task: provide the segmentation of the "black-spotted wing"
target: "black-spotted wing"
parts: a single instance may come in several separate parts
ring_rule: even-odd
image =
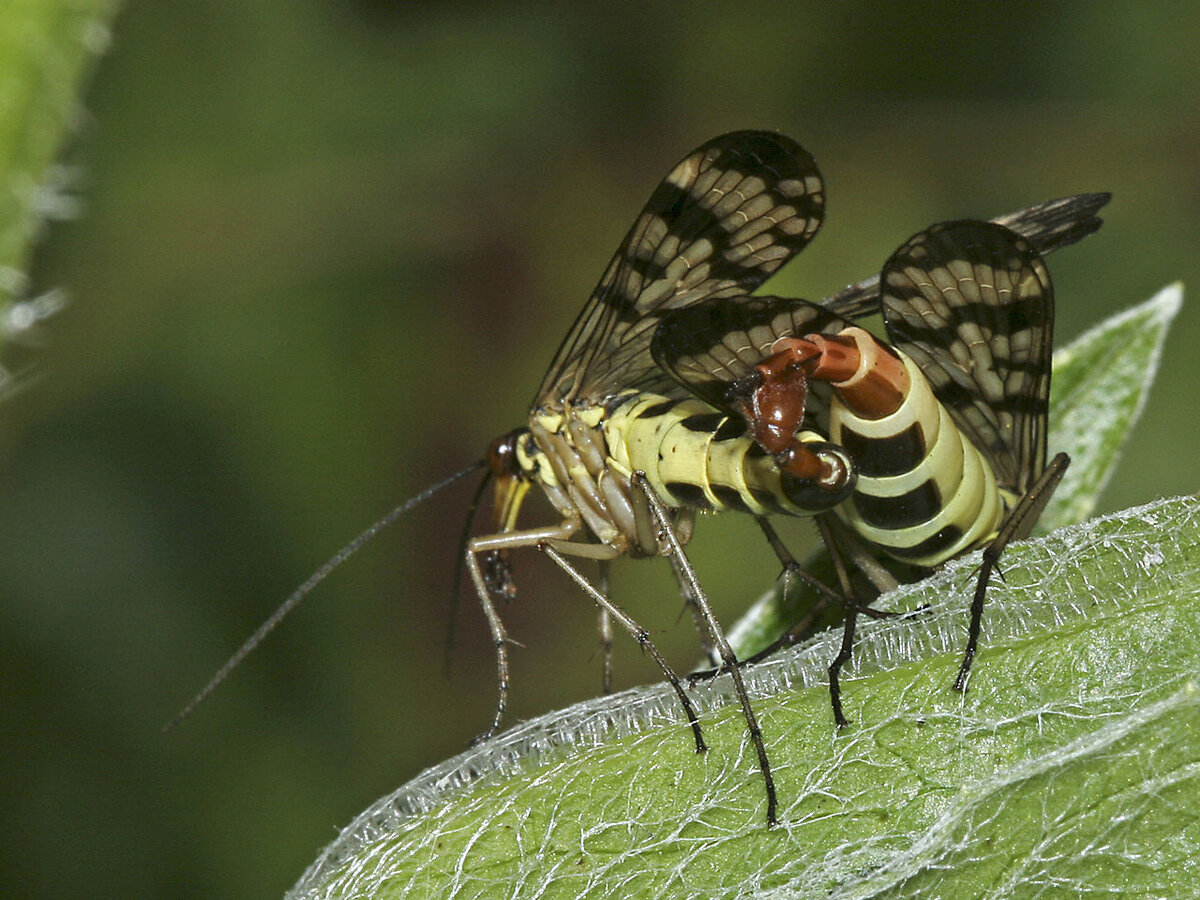
[[[629,388],[680,395],[680,388],[656,365],[650,354],[651,337],[662,318],[669,312],[712,298],[748,294],[808,243],[820,227],[824,209],[823,183],[812,156],[790,139],[767,131],[741,131],[720,136],[702,145],[679,162],[657,188],[622,243],[592,295],[559,348],[533,404],[538,407],[582,400],[595,403]]]
[[[883,316],[891,343],[915,360],[937,396],[966,436],[990,459],[1000,485],[1023,494],[1046,466],[1046,416],[1049,391],[1054,310],[1052,285],[1045,264],[1030,242],[1006,227],[994,223],[966,220],[939,224],[914,236],[895,252],[881,271]]]
[[[994,218],[992,222],[1010,229],[1025,238],[1036,251],[1044,255],[1077,242],[1098,230],[1104,222],[1097,214],[1111,199],[1111,193],[1099,192],[1078,195],[1046,201],[1027,208]],[[879,275],[875,275],[850,285],[824,299],[821,303],[845,318],[855,319],[879,312]]]
[[[761,361],[777,338],[816,332],[835,333],[850,324],[846,321],[881,312],[878,274],[854,284],[816,304],[804,300],[767,297],[730,297],[711,300],[666,316],[652,342],[652,352],[657,363],[689,391],[717,408],[727,408],[728,387]],[[992,224],[1019,234],[1037,251],[1043,254],[1076,242],[1096,231],[1103,224],[1097,213],[1112,197],[1107,193],[1091,193],[1048,201],[992,220]],[[816,401],[822,396],[817,384]],[[1028,462],[1037,462],[1036,453]]]
[[[651,347],[653,357],[659,366],[693,394],[719,409],[731,410],[729,392],[734,382],[743,378],[768,354],[778,337],[799,336],[816,332],[837,333],[851,324],[824,306],[800,299],[742,296],[712,299],[666,316],[654,336]]]

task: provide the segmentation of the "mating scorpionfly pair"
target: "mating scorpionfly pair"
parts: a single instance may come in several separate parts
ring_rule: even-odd
[[[839,589],[821,588],[848,609],[842,650],[829,669],[835,717],[844,725],[836,674],[851,652],[855,618],[888,583],[873,562],[878,555],[926,569],[983,547],[965,653],[955,688],[963,689],[976,650],[986,589],[1003,547],[1028,533],[1069,462],[1063,453],[1046,464],[1046,419],[1053,323],[1053,292],[1042,255],[1094,232],[1107,193],[1053,200],[991,221],[942,222],[910,238],[886,261],[880,276],[854,284],[819,303],[750,294],[813,239],[824,218],[824,185],[812,156],[792,140],[770,132],[741,130],[709,140],[678,163],[650,197],[556,354],[534,400],[528,424],[494,441],[487,455],[488,477],[495,479],[495,531],[466,541],[464,561],[489,624],[497,660],[500,693],[488,736],[502,724],[508,689],[507,635],[496,604],[515,595],[506,554],[523,546],[540,549],[571,576],[598,606],[607,641],[613,620],[630,633],[661,667],[692,725],[697,752],[705,749],[700,723],[679,678],[633,619],[578,570],[572,559],[606,561],[622,555],[669,557],[715,663],[732,677],[766,786],[768,824],[776,823],[776,793],[763,738],[735,656],[683,550],[692,532],[696,510],[739,510],[756,516],[772,538],[767,515],[814,516],[840,571]],[[215,676],[182,717],[317,583],[362,543],[447,481],[390,513],[314,574]],[[561,518],[555,525],[517,529],[521,502],[536,483]],[[888,343],[851,323],[881,312]],[[865,593],[849,576],[847,564],[876,583]]]

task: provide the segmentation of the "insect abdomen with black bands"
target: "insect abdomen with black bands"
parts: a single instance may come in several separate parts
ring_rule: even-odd
[[[720,511],[740,511],[760,515],[776,513],[803,516],[826,510],[843,498],[827,495],[816,502],[792,489],[772,458],[748,435],[745,421],[739,417],[721,413],[698,399],[669,400],[652,394],[637,394],[614,409],[603,424],[613,466],[627,475],[641,469],[660,498],[670,506]],[[800,439],[824,443],[825,438],[813,432],[805,432]]]
[[[842,492],[800,492],[771,454],[747,433],[745,418],[719,415],[697,400],[651,405],[650,399],[636,398],[608,418],[609,440],[623,467],[645,468],[659,492],[670,504],[719,509],[746,508],[757,514],[812,515],[831,508],[858,534],[895,559],[930,568],[984,543],[995,533],[1013,501],[1013,493],[1001,489],[990,461],[957,426],[953,416],[935,396],[925,375],[913,360],[856,327],[846,327],[832,335],[782,336],[771,346],[804,346],[811,366],[819,360],[820,347],[841,346],[841,354],[861,347],[860,374],[870,371],[895,397],[887,410],[858,408],[835,382],[828,402],[806,411],[794,443],[803,448],[828,447],[827,441],[847,454],[854,473]],[[684,312],[667,323],[663,339],[670,340],[672,327],[686,327],[689,341],[696,338],[695,316]],[[759,380],[741,378],[730,390],[747,395],[773,376],[767,366]],[[869,359],[891,359],[890,377],[873,367]],[[719,485],[741,503],[729,502],[715,488]],[[778,301],[794,309],[801,301]]]
[[[924,567],[932,567],[976,547],[996,532],[1012,500],[998,488],[992,466],[958,428],[947,410],[934,396],[925,377],[910,358],[898,353],[909,375],[909,389],[899,409],[885,418],[872,420],[855,414],[836,396],[830,412],[830,440],[844,447],[858,468],[858,480],[850,500],[837,508],[838,515],[855,531],[894,558]]]

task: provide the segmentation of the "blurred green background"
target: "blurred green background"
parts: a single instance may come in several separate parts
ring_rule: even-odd
[[[34,289],[67,288],[71,306],[39,331],[38,380],[4,403],[0,448],[0,702],[4,896],[279,897],[337,830],[374,799],[463,747],[487,723],[495,696],[493,659],[477,603],[464,593],[449,677],[442,666],[456,538],[471,489],[461,485],[420,508],[338,573],[186,725],[164,737],[160,727],[292,588],[355,533],[404,497],[479,457],[489,438],[520,423],[546,363],[642,203],[677,158],[710,136],[747,126],[780,129],[814,152],[828,181],[826,229],[771,290],[817,298],[870,273],[911,233],[939,219],[996,214],[1075,191],[1114,191],[1101,234],[1050,259],[1059,298],[1059,342],[1178,278],[1200,287],[1200,9],[1191,3],[668,4],[608,3],[585,7],[331,0],[209,0],[203,3],[130,3],[119,18],[64,161],[78,168],[82,217],[52,227],[33,268]],[[511,722],[595,694],[600,680],[593,611],[562,577],[528,554],[516,560],[523,596],[504,614],[515,640]],[[1161,378],[1102,506],[1104,511],[1195,489],[1199,317],[1188,302],[1167,348]],[[772,581],[777,566],[748,518],[703,520],[693,556],[726,622]],[[665,564],[617,564],[613,588],[681,666],[696,655]],[[654,669],[623,641],[617,658],[619,686],[653,680]]]

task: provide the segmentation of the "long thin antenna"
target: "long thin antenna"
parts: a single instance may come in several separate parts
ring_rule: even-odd
[[[308,578],[281,604],[216,672],[205,686],[162,728],[164,732],[171,730],[195,710],[243,660],[320,582],[364,545],[410,510],[453,483],[485,466],[487,460],[480,460],[409,499],[370,526],[341,549]]]

